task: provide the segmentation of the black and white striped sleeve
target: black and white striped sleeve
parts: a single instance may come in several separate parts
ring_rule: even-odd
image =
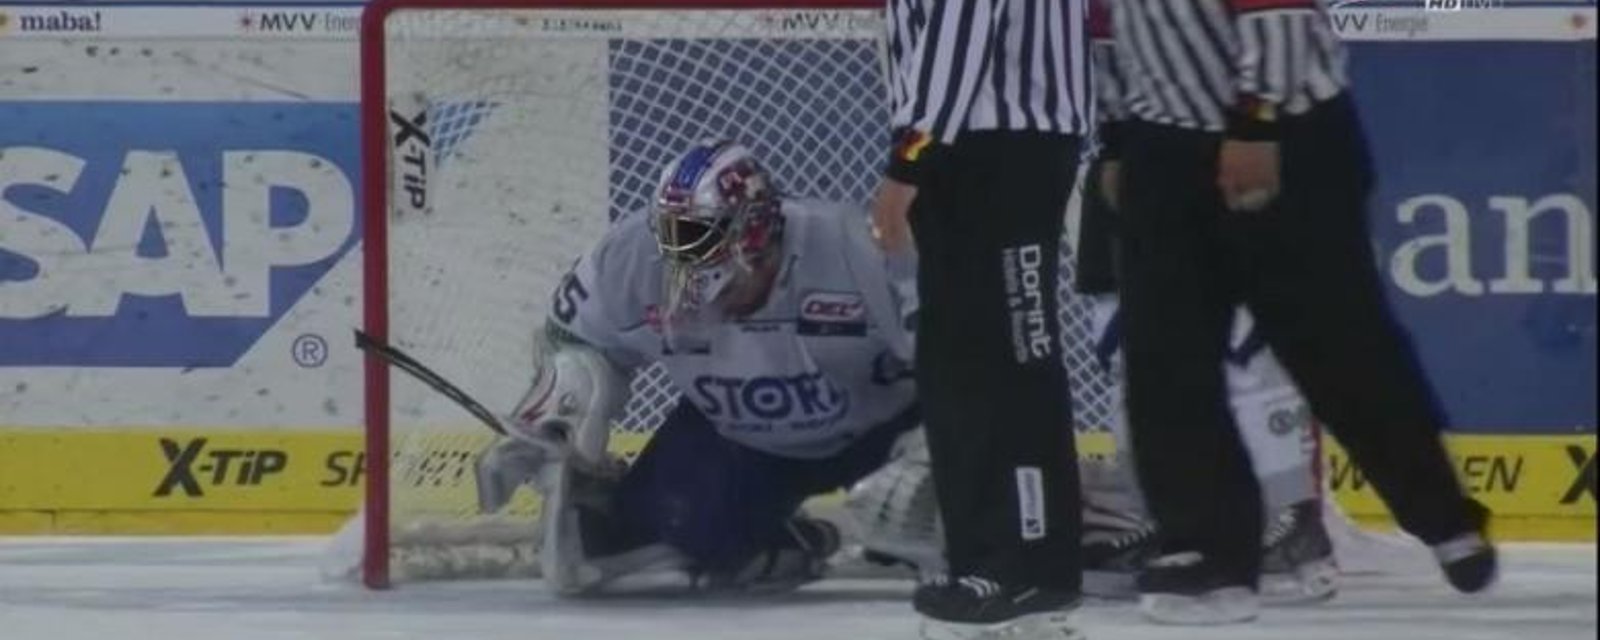
[[[892,0],[897,33],[909,35],[909,41],[899,43],[906,60],[896,69],[903,77],[897,79],[904,98],[898,105],[893,116],[895,143],[889,170],[890,177],[915,184],[924,158],[937,153],[937,146],[953,144],[962,129],[994,54],[995,43],[994,32],[1002,0]],[[901,26],[920,25],[920,29]]]
[[[1227,0],[1226,5],[1234,18],[1239,41],[1235,62],[1236,74],[1234,88],[1239,98],[1230,111],[1227,127],[1230,136],[1245,139],[1273,139],[1277,138],[1278,118],[1284,107],[1304,86],[1314,72],[1318,39],[1326,36],[1318,32],[1326,18],[1320,11],[1316,0]]]

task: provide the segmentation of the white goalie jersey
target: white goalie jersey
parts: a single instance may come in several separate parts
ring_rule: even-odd
[[[627,371],[660,361],[675,386],[727,438],[758,450],[790,458],[825,458],[843,449],[873,427],[911,408],[916,397],[911,374],[912,336],[909,324],[916,307],[913,260],[891,266],[870,238],[864,211],[845,205],[814,201],[785,201],[781,268],[766,304],[748,317],[724,320],[695,333],[694,340],[666,339],[662,315],[665,305],[663,265],[646,215],[632,215],[614,224],[597,246],[579,260],[555,291],[548,322],[600,351],[616,366]]]

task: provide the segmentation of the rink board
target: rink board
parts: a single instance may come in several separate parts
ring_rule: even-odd
[[[359,503],[364,477],[361,438],[350,433],[165,429],[65,431],[0,429],[0,533],[327,533],[348,518]],[[1492,436],[1456,435],[1448,440],[1462,484],[1496,513],[1495,530],[1500,537],[1522,540],[1594,541],[1595,537],[1595,436]],[[1385,509],[1368,482],[1330,441],[1324,459],[1329,486],[1347,512],[1364,524],[1390,526]],[[459,493],[461,502],[473,501],[470,464],[480,443],[462,440],[462,451],[440,451],[426,478],[417,480],[431,491]],[[1091,435],[1080,439],[1086,456],[1111,452],[1110,438]],[[615,444],[622,450],[637,448],[643,441],[637,438]]]

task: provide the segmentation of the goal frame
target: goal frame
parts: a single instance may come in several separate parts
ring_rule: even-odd
[[[883,10],[885,0],[373,0],[363,10],[360,35],[360,98],[363,246],[363,332],[381,341],[389,340],[388,239],[389,180],[387,55],[384,27],[390,14],[406,10],[438,10],[449,11],[539,9],[582,10],[828,10]],[[363,352],[365,463],[366,482],[362,510],[364,521],[361,560],[361,581],[367,588],[381,590],[391,587],[390,564],[390,365],[376,353]]]

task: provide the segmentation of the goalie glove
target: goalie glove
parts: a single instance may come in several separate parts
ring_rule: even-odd
[[[536,365],[533,382],[507,422],[509,435],[540,447],[549,448],[558,456],[576,455],[593,464],[604,463],[611,422],[623,409],[628,390],[626,378],[597,350],[579,342],[547,338],[536,356]]]
[[[548,470],[572,461],[589,470],[604,470],[612,464],[606,453],[612,421],[625,405],[627,381],[598,351],[581,343],[546,339],[538,351],[532,385],[505,422],[509,438],[500,440],[480,454],[476,466],[480,510],[486,513],[501,510],[520,486],[529,483],[547,496],[562,469]]]

